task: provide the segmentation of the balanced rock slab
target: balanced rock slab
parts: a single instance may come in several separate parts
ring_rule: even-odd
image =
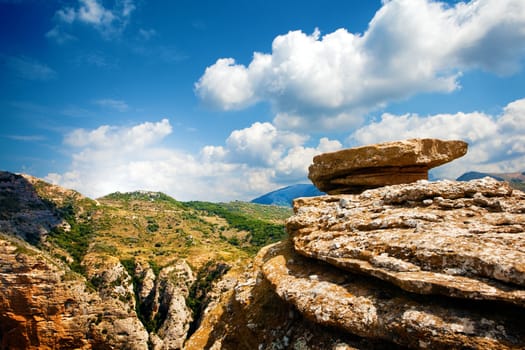
[[[321,260],[345,270],[369,275],[396,285],[405,290],[420,294],[439,294],[457,298],[498,301],[525,307],[525,193],[513,189],[507,184],[488,177],[468,182],[443,181],[437,182],[419,181],[413,184],[397,185],[368,190],[359,195],[339,195],[297,199],[294,203],[295,215],[288,220],[287,229],[297,252],[305,256]]]
[[[511,306],[499,307],[495,312],[495,306],[473,305],[452,302],[444,298],[429,298],[424,296],[412,295],[380,281],[338,270],[339,269],[296,255],[288,241],[263,248],[258,257],[264,261],[263,268],[264,277],[271,283],[276,293],[284,300],[294,305],[301,314],[319,324],[336,327],[344,331],[367,338],[384,340],[411,348],[446,349],[520,349],[525,343],[525,331],[523,327],[522,312]]]
[[[464,141],[445,141],[437,139],[412,139],[401,141],[389,142],[342,150],[323,154],[314,157],[313,163],[309,168],[309,178],[318,189],[329,194],[354,193],[359,193],[367,189],[390,185],[414,182],[418,180],[428,179],[428,170],[451,161],[466,154],[468,146]]]

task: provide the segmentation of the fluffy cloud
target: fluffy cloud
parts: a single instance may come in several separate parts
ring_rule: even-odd
[[[354,145],[359,144],[365,144],[418,137],[423,138],[460,139],[469,142],[469,150],[466,156],[433,171],[436,176],[454,178],[469,170],[492,172],[522,171],[525,163],[525,98],[508,104],[499,116],[492,116],[478,112],[434,115],[425,117],[414,114],[407,114],[400,116],[389,114],[383,114],[380,121],[372,123],[357,130],[349,137],[348,142]]]
[[[222,58],[208,68],[195,86],[196,92],[204,102],[223,110],[240,109],[263,100],[271,103],[276,112],[274,124],[281,128],[326,129],[355,126],[361,122],[364,115],[391,102],[423,92],[451,92],[458,88],[461,72],[473,69],[481,69],[500,75],[512,74],[520,69],[520,63],[525,55],[525,3],[521,0],[479,0],[466,3],[460,2],[452,7],[440,2],[428,0],[386,0],[370,22],[366,33],[354,35],[343,28],[322,36],[318,30],[309,35],[297,30],[274,38],[271,54],[256,53],[248,66],[236,63],[233,58]]]
[[[323,138],[316,147],[305,147],[306,136],[278,130],[275,126],[269,123],[256,123],[245,129],[233,131],[222,146],[207,145],[196,155],[162,146],[162,141],[172,133],[172,126],[166,118],[153,124],[149,122],[127,127],[121,127],[105,125],[92,130],[78,129],[73,131],[66,136],[64,142],[68,148],[74,148],[70,170],[61,174],[54,173],[47,175],[47,180],[67,187],[76,189],[89,196],[96,197],[115,191],[128,191],[143,189],[163,191],[181,200],[210,200],[214,201],[240,199],[248,200],[278,187],[306,180],[307,168],[315,154],[341,148],[341,143]]]
[[[130,16],[136,7],[133,0],[116,0],[112,9],[105,8],[102,2],[98,0],[78,0],[77,7],[64,7],[58,10],[55,14],[55,18],[58,23],[56,26],[46,33],[46,37],[53,39],[61,44],[75,39],[75,37],[67,33],[65,25],[70,25],[76,22],[83,23],[92,26],[100,32],[104,38],[110,38],[119,35],[126,26]]]

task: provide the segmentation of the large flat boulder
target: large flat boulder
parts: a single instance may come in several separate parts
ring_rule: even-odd
[[[407,291],[420,294],[438,294],[456,298],[499,301],[525,308],[525,193],[512,189],[507,183],[499,182],[491,178],[485,178],[468,182],[443,181],[432,183],[421,181],[411,184],[390,186],[366,191],[359,195],[343,195],[302,198],[295,201],[295,214],[287,223],[287,229],[297,252],[305,256],[321,260],[345,270],[373,276],[396,285]]]
[[[462,141],[446,141],[435,139],[412,139],[401,141],[389,142],[342,150],[335,152],[322,154],[314,157],[313,163],[309,168],[309,178],[318,189],[329,194],[352,193],[359,193],[367,189],[396,184],[409,183],[428,178],[428,170],[451,161],[466,154],[468,145]]]

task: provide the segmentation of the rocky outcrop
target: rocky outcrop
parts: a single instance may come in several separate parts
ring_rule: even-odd
[[[525,324],[522,319],[525,305],[525,193],[512,189],[509,184],[488,178],[468,182],[412,180],[407,184],[398,184],[402,176],[376,182],[378,171],[384,172],[378,164],[397,164],[398,168],[388,168],[389,172],[416,167],[428,168],[462,155],[466,150],[466,143],[434,140],[415,140],[361,148],[351,159],[341,154],[315,157],[326,161],[323,166],[319,161],[310,168],[315,177],[322,173],[322,166],[333,167],[326,172],[344,177],[358,169],[364,179],[371,172],[372,180],[350,188],[358,194],[343,194],[295,199],[294,214],[287,222],[288,240],[262,249],[255,259],[252,273],[242,275],[233,291],[227,292],[220,303],[208,309],[201,327],[187,342],[187,349],[397,349],[521,349],[525,347]],[[382,186],[390,181],[396,185]],[[387,158],[391,151],[394,160]],[[353,170],[344,169],[351,164]],[[330,180],[330,186],[338,183]]]
[[[188,336],[188,332],[193,319],[193,312],[187,305],[186,300],[189,294],[189,288],[195,280],[193,273],[189,265],[183,260],[178,261],[163,268],[159,271],[157,276],[148,262],[138,260],[134,264],[135,293],[138,303],[137,308],[144,323],[148,329],[151,348],[155,350],[182,349],[184,342]]]
[[[50,257],[13,237],[0,236],[0,339],[2,349],[102,349],[109,348],[147,350],[148,336],[134,311],[125,306],[125,303],[113,298],[104,299],[94,290],[87,286],[85,279],[54,260]]]
[[[465,182],[441,181],[432,183],[425,180],[427,169],[465,154],[466,144],[460,141],[411,140],[359,148],[316,157],[310,171],[310,176],[322,191],[354,193],[295,199],[294,214],[287,222],[288,240],[262,249],[256,257],[252,274],[241,278],[226,302],[209,311],[207,319],[188,343],[189,348],[245,348],[274,349],[295,348],[334,348],[368,349],[372,348],[453,349],[522,349],[525,345],[525,325],[522,318],[525,304],[525,193],[514,190],[506,183],[487,178]],[[268,299],[284,311],[278,312],[267,305]],[[260,328],[260,320],[275,332],[270,333]],[[293,324],[284,316],[288,311]],[[328,340],[318,333],[330,334]],[[308,337],[299,336],[298,330]],[[221,326],[224,321],[229,327]]]
[[[192,310],[187,306],[186,302],[189,292],[189,288],[195,279],[192,270],[185,261],[180,261],[174,265],[171,265],[161,270],[155,285],[154,294],[153,310],[151,317],[159,320],[158,329],[155,334],[151,334],[152,341],[154,350],[182,349],[184,342],[187,337],[190,325],[193,320]]]
[[[134,288],[131,277],[121,263],[118,258],[106,254],[90,253],[85,256],[82,262],[86,277],[93,285],[97,290],[100,297],[104,300],[119,300],[127,312],[132,313],[135,311],[136,307]]]
[[[262,273],[282,300],[294,305],[304,317],[322,325],[331,326],[362,337],[387,341],[411,348],[432,348],[519,349],[525,347],[525,329],[522,317],[525,308],[525,193],[513,190],[508,184],[489,178],[465,182],[442,181],[431,183],[423,181],[368,190],[358,195],[336,195],[297,199],[294,204],[295,215],[286,222],[290,241],[265,248],[259,253]]]
[[[320,349],[345,350],[362,349],[373,350],[391,350],[402,349],[397,345],[385,340],[367,339],[316,322],[307,318],[291,303],[279,297],[272,286],[262,273],[262,266],[273,256],[267,252],[274,247],[262,249],[246,272],[230,271],[221,281],[216,284],[212,293],[221,296],[217,300],[211,303],[206,310],[201,325],[185,344],[185,350],[219,349],[228,350],[250,350],[254,349],[267,350],[274,350],[295,349],[299,350]]]
[[[418,180],[428,179],[428,170],[451,161],[464,155],[467,151],[467,144],[462,141],[444,141],[436,139],[413,139],[409,140],[390,142],[342,150],[335,152],[322,154],[314,157],[313,162],[309,169],[309,177],[318,189],[329,194],[354,193],[359,193],[367,189],[390,185],[414,182]]]
[[[35,244],[41,242],[42,239],[52,228],[60,226],[67,226],[67,223],[55,212],[53,204],[43,201],[38,195],[32,184],[23,176],[7,172],[0,171],[0,232],[15,234],[27,241]]]
[[[297,214],[288,222],[288,230],[294,243],[295,250],[303,255],[325,261],[347,271],[368,274],[394,284],[405,290],[422,294],[439,294],[456,297],[480,300],[495,300],[525,307],[525,193],[513,190],[508,184],[489,178],[466,182],[443,181],[432,183],[423,181],[413,184],[392,186],[366,191],[360,195],[343,195],[300,199],[296,203]]]
[[[264,263],[262,269],[265,276],[281,299],[295,306],[302,315],[320,325],[331,326],[362,337],[386,341],[416,349],[420,348],[439,349],[453,348],[488,349],[519,349],[525,342],[525,332],[519,324],[522,313],[514,308],[507,307],[475,304],[470,305],[441,298],[431,298],[409,294],[375,279],[360,275],[345,272],[333,267],[303,257],[295,253],[290,243],[285,242],[264,249],[261,253]]]

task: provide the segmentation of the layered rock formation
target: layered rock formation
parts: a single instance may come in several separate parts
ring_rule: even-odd
[[[102,298],[98,293],[87,286],[84,278],[68,270],[43,253],[12,237],[1,235],[0,240],[0,279],[2,287],[0,291],[0,340],[2,349],[87,349],[112,347],[122,349],[148,349],[148,335],[134,311],[128,307],[128,302],[112,298]]]
[[[479,300],[497,300],[525,307],[525,198],[525,194],[491,178],[465,182],[444,181],[433,183],[422,181],[413,184],[391,186],[367,191],[355,196],[304,198],[296,201],[297,213],[288,224],[295,248],[300,254],[322,260],[348,271],[368,274],[394,284],[405,290],[423,294],[437,294]]]
[[[410,140],[390,142],[342,150],[335,152],[322,154],[314,157],[313,162],[309,169],[309,177],[318,189],[329,194],[354,193],[359,193],[366,189],[396,184],[410,183],[419,180],[428,179],[428,170],[451,161],[466,154],[468,145],[462,141],[444,141],[436,139],[412,139]]]
[[[297,254],[289,244],[282,243],[262,251],[264,263],[262,269],[265,276],[281,299],[295,306],[304,317],[320,325],[330,326],[348,333],[371,339],[414,349],[444,349],[448,348],[491,349],[520,349],[525,343],[525,337],[520,310],[506,306],[474,303],[470,304],[437,297],[432,298],[409,294],[376,279],[357,274],[347,273],[331,266],[307,259]]]
[[[445,181],[433,183],[422,181],[413,184],[389,186],[366,191],[359,195],[342,195],[300,199],[295,202],[295,214],[289,221],[287,227],[294,249],[279,248],[263,267],[264,273],[281,297],[297,306],[306,316],[365,337],[382,338],[412,348],[470,347],[475,348],[519,348],[525,345],[525,324],[521,318],[525,305],[525,194],[491,178],[466,182]],[[329,263],[332,267],[320,265],[318,260]],[[316,259],[307,261],[296,254]]]
[[[195,280],[192,270],[184,260],[161,270],[150,295],[152,306],[149,316],[150,320],[160,320],[156,333],[150,333],[152,348],[156,350],[182,349],[185,340],[186,340],[190,325],[193,320],[192,310],[186,305],[186,299],[188,296],[190,287]]]

